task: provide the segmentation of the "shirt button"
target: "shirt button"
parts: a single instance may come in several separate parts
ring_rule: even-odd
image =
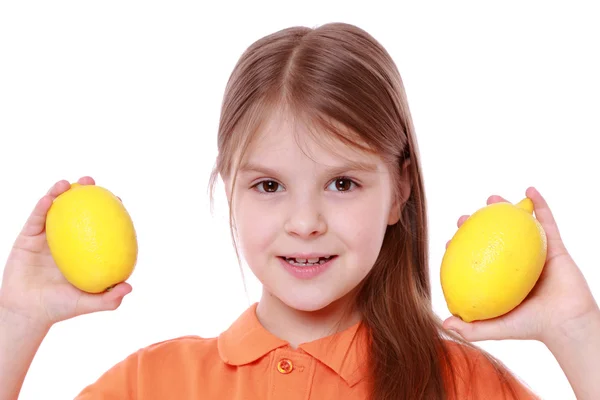
[[[278,362],[277,367],[278,371],[283,374],[287,374],[293,371],[293,365],[290,359],[283,359]]]

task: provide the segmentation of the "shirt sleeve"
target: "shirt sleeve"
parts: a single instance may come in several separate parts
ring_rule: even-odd
[[[480,399],[498,400],[503,399],[526,400],[541,400],[528,386],[512,373],[503,364],[495,365],[484,354],[480,353],[475,358],[473,365],[474,368],[471,375],[470,386],[469,390],[470,395],[468,398],[473,400]]]
[[[74,400],[132,400],[137,399],[137,378],[138,372],[139,354],[136,352],[117,364],[107,371],[95,382],[84,388]]]
[[[448,342],[450,368],[449,372],[453,378],[449,383],[449,397],[454,400],[537,400],[541,399],[533,391],[498,360],[488,357],[484,351],[474,346],[467,346],[463,344]]]

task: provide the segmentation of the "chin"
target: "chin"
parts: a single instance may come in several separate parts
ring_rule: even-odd
[[[298,311],[307,312],[315,312],[323,310],[340,301],[344,296],[343,294],[339,296],[328,296],[318,293],[306,293],[305,291],[291,289],[286,291],[272,292],[270,293],[279,299],[284,304],[288,307]]]

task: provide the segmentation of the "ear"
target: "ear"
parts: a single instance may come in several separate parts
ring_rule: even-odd
[[[409,172],[410,159],[406,159],[403,163],[400,174],[399,188],[400,192],[400,196],[394,198],[392,206],[390,209],[388,220],[388,225],[392,225],[396,224],[399,220],[401,216],[404,205],[410,196],[411,192],[411,180]]]

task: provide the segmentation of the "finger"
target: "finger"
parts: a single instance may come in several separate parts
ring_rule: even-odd
[[[546,201],[540,193],[535,189],[535,188],[531,187],[526,190],[526,196],[531,199],[534,205],[534,209],[537,220],[540,222],[545,229],[550,228],[550,232],[546,232],[547,234],[554,233],[558,239],[560,237],[555,219]]]
[[[70,188],[70,183],[66,180],[61,180],[57,182],[48,190],[47,195],[49,195],[54,198],[55,198]]]
[[[79,184],[84,185],[95,185],[95,181],[92,177],[86,176],[82,177],[78,180],[78,182]]]
[[[513,335],[514,330],[509,329],[504,319],[500,318],[481,321],[476,321],[468,323],[461,320],[460,318],[452,316],[442,323],[445,329],[456,332],[458,334],[468,341],[473,342],[489,340],[519,339]]]
[[[35,236],[40,234],[44,229],[47,214],[55,198],[70,188],[69,182],[65,180],[61,180],[51,187],[45,196],[42,197],[37,203],[22,229],[21,234],[24,236]]]
[[[553,246],[555,249],[548,249],[552,251],[559,250],[563,250],[564,248],[558,227],[550,208],[543,196],[533,187],[529,187],[526,191],[526,196],[531,199],[534,205],[534,210],[536,218],[542,226],[546,234],[549,245]]]
[[[488,205],[500,202],[508,202],[508,200],[504,199],[504,198],[498,195],[491,195],[487,200],[487,205]]]
[[[77,314],[86,314],[94,312],[114,310],[118,308],[122,302],[123,298],[132,291],[131,285],[125,282],[118,284],[109,291],[98,294],[83,293],[78,304]]]

